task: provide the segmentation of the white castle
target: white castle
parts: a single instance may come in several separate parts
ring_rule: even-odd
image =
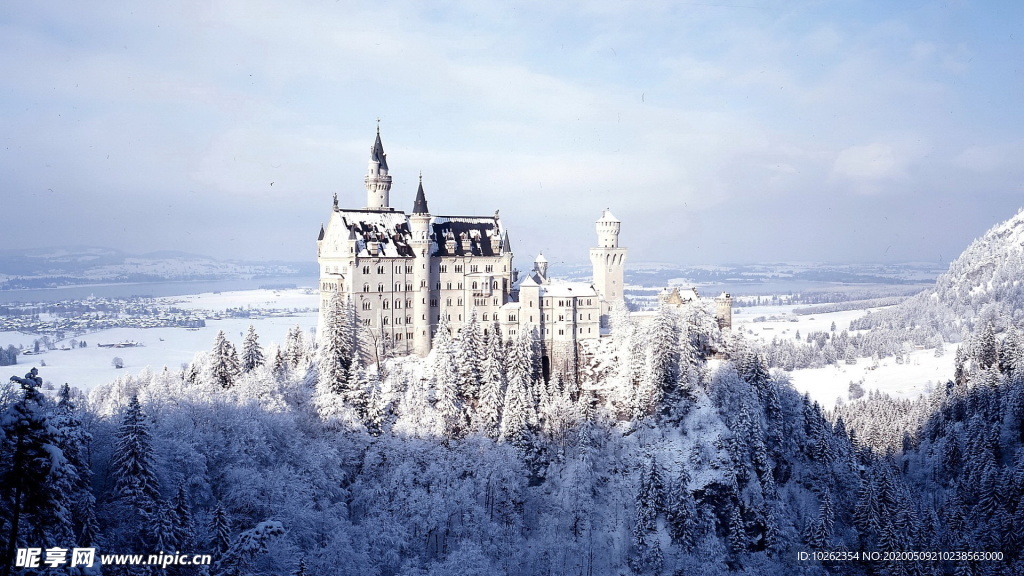
[[[581,341],[599,338],[611,308],[622,301],[626,248],[619,246],[620,222],[607,209],[596,222],[598,245],[590,250],[594,283],[565,282],[548,278],[548,262],[541,254],[535,259],[533,270],[521,280],[513,269],[513,254],[508,234],[496,210],[493,216],[443,216],[430,213],[421,177],[410,215],[389,206],[392,181],[378,128],[366,176],[367,206],[361,209],[339,209],[337,194],[329,221],[321,229],[317,243],[321,302],[318,330],[324,326],[324,313],[333,294],[337,293],[353,302],[360,322],[373,341],[389,340],[397,353],[427,355],[441,315],[446,314],[450,329],[456,335],[475,313],[484,330],[491,331],[496,325],[508,339],[524,328],[535,329],[542,343],[545,375],[552,369],[571,373],[578,365]]]

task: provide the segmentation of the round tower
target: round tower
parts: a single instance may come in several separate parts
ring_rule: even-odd
[[[367,192],[367,210],[390,211],[389,195],[393,179],[388,174],[388,167],[380,136],[378,125],[375,143],[371,148],[367,175],[364,180]]]
[[[730,293],[724,292],[715,299],[716,307],[716,319],[721,331],[730,331],[732,326],[732,298]]]
[[[410,245],[414,253],[413,272],[414,293],[413,298],[413,308],[414,352],[420,356],[426,356],[431,350],[431,321],[429,304],[431,280],[431,261],[430,216],[422,184],[422,175],[420,175],[420,181],[412,212],[409,217],[411,240]]]
[[[548,261],[541,252],[534,261],[534,271],[538,276],[541,283],[546,283],[548,270]]]
[[[618,303],[624,303],[624,265],[626,257],[626,248],[619,246],[618,238],[621,222],[606,208],[601,217],[595,222],[598,239],[598,246],[590,250],[590,257],[593,268],[593,285],[599,296],[601,308],[601,327],[608,327],[609,312]]]

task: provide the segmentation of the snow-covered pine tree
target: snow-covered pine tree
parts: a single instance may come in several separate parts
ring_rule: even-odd
[[[92,471],[88,456],[92,435],[83,425],[79,409],[72,397],[69,385],[65,383],[60,390],[57,403],[53,411],[52,423],[56,431],[57,444],[69,465],[70,490],[67,496],[77,544],[81,546],[89,546],[93,544],[100,530],[95,515],[95,498],[92,492]]]
[[[241,363],[242,371],[247,373],[264,364],[265,361],[264,352],[259,342],[254,326],[250,324],[243,343]]]
[[[463,400],[460,393],[460,376],[456,360],[456,344],[452,337],[446,313],[441,315],[436,334],[432,342],[431,367],[435,389],[435,407],[441,420],[444,436],[449,437],[458,437],[464,433],[466,427]]]
[[[297,325],[287,332],[284,354],[285,359],[292,370],[297,369],[305,364],[307,357],[306,345],[305,340],[301,326]]]
[[[657,384],[661,394],[675,396],[679,391],[681,369],[680,365],[681,357],[681,331],[679,323],[679,317],[672,306],[664,302],[659,307],[649,331],[647,358],[647,370],[653,382]]]
[[[27,377],[22,380],[21,394],[0,416],[0,503],[0,531],[6,543],[4,554],[4,574],[9,573],[18,543],[39,542],[48,545],[73,545],[72,523],[65,505],[68,477],[73,474],[57,445],[58,439],[47,415],[47,400],[36,388],[36,383]]]
[[[232,531],[230,518],[222,502],[218,500],[211,517],[210,522],[209,531],[212,536],[212,540],[211,545],[218,553],[223,554],[230,548]]]
[[[240,371],[237,353],[234,346],[227,339],[222,329],[217,334],[210,359],[210,371],[213,382],[226,389],[231,387]]]
[[[458,393],[469,405],[475,405],[479,398],[482,381],[482,371],[484,363],[485,344],[482,330],[477,318],[475,306],[471,311],[467,322],[461,331],[456,350],[456,363],[458,371]]]
[[[495,439],[499,436],[502,406],[505,394],[504,349],[500,329],[496,322],[487,339],[487,349],[483,359],[482,384],[478,403],[476,409],[473,413],[474,423],[474,428],[490,438]]]
[[[692,550],[697,541],[697,529],[696,506],[688,487],[690,480],[689,474],[685,468],[681,468],[679,474],[669,486],[666,492],[664,508],[666,516],[666,523],[672,541],[686,551]]]
[[[191,550],[195,545],[195,526],[193,518],[189,499],[185,485],[183,483],[179,485],[173,504],[174,532],[174,538],[180,550]]]
[[[137,397],[133,395],[122,415],[122,420],[116,435],[116,441],[111,463],[113,475],[115,479],[115,491],[117,498],[124,500],[144,517],[151,513],[160,497],[159,484],[155,471],[156,466],[148,420]]]

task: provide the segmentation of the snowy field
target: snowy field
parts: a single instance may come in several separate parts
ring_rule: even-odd
[[[865,391],[878,390],[898,398],[915,398],[953,377],[956,345],[947,345],[944,354],[936,359],[933,349],[917,350],[908,355],[906,363],[897,364],[894,358],[880,359],[876,367],[871,358],[859,358],[855,365],[841,364],[822,368],[796,370],[791,373],[791,382],[798,391],[807,393],[826,408],[834,407],[839,396],[847,402],[850,382],[859,382]],[[832,323],[836,323],[836,333],[848,329],[850,322],[866,314],[868,310],[855,310],[813,315],[795,315],[792,310],[806,305],[782,305],[735,308],[733,315],[734,328],[749,337],[761,338],[768,341],[776,337],[783,339],[794,339],[798,330],[803,339],[809,333],[817,331],[830,331]],[[753,322],[760,317],[767,318],[762,322]]]
[[[2,376],[23,375],[32,367],[38,367],[45,382],[58,386],[66,382],[83,390],[87,390],[126,374],[135,374],[144,369],[159,370],[166,366],[175,369],[192,360],[198,351],[211,349],[219,329],[240,349],[245,332],[250,324],[254,326],[265,350],[272,343],[282,343],[289,329],[297,325],[307,331],[316,326],[317,312],[306,312],[287,317],[252,319],[207,320],[206,327],[197,329],[177,328],[118,328],[100,331],[76,337],[87,342],[89,347],[69,350],[53,350],[39,355],[19,356],[17,365],[0,367]],[[265,308],[317,308],[318,296],[301,289],[290,290],[255,290],[179,296],[161,299],[181,308],[205,309],[214,311],[240,307]],[[0,331],[0,346],[21,344],[30,349],[37,335]],[[98,344],[116,343],[135,340],[144,346],[129,348],[99,348]],[[117,369],[112,366],[114,356],[123,359],[125,368]],[[59,341],[58,348],[67,342]]]

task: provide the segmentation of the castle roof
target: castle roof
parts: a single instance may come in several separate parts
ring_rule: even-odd
[[[463,216],[436,216],[432,218],[431,227],[435,244],[433,255],[438,256],[461,256],[466,255],[497,256],[503,254],[503,249],[500,243],[492,243],[492,238],[500,238],[503,230],[500,221],[497,217]],[[448,245],[449,240],[454,240],[454,246],[450,249]]]
[[[429,214],[429,211],[422,184],[422,173],[419,180],[419,185],[414,202],[412,213],[415,214]]]
[[[386,171],[388,168],[386,161],[386,155],[384,152],[380,136],[379,125],[378,126],[375,142],[371,150],[371,160],[378,162],[381,169]]]
[[[347,231],[346,240],[356,240],[356,256],[367,257],[374,255],[372,250],[376,248],[378,257],[413,257],[414,253],[410,247],[411,233],[405,213],[391,211],[387,212],[360,210],[339,210],[334,214]]]
[[[557,280],[552,280],[542,286],[541,295],[545,296],[565,298],[570,297],[590,297],[594,298],[598,297],[597,292],[591,284],[579,282],[572,282]]]
[[[621,223],[621,221],[616,218],[610,211],[609,209],[604,209],[603,213],[601,218],[597,220],[598,223],[602,222]]]

